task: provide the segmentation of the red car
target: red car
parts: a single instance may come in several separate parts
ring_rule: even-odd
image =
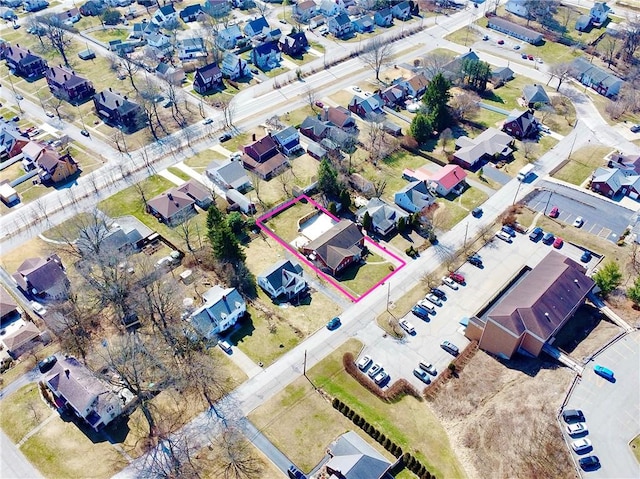
[[[503,45],[505,43],[504,40],[500,39],[497,43],[500,45]]]
[[[528,60],[529,60],[533,61],[534,59],[535,58],[531,55],[528,55]]]
[[[559,237],[557,237],[553,243],[553,247],[557,249],[560,249],[563,245],[563,239]]]
[[[557,218],[559,215],[559,210],[557,206],[553,206],[548,215],[549,217],[553,218]]]
[[[465,283],[465,279],[463,275],[459,273],[453,272],[452,271],[449,275],[450,278],[454,281],[460,284],[464,284]]]
[[[323,102],[319,101],[315,101],[314,103],[316,107],[323,108],[324,106]]]

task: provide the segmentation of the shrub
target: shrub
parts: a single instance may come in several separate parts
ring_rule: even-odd
[[[381,444],[383,444],[386,439],[386,436],[382,433],[381,433],[378,439],[378,442]]]
[[[334,398],[332,401],[332,405],[335,409],[339,409],[340,407],[341,402],[340,401],[338,398]]]
[[[404,453],[402,456],[402,461],[405,466],[407,466],[409,461],[411,457],[412,456],[408,453]]]
[[[394,455],[396,458],[401,457],[403,455],[403,451],[401,447],[399,446],[398,446]]]
[[[391,444],[391,440],[387,437],[385,441],[384,440],[384,445],[385,449],[389,449],[389,448]]]
[[[375,427],[371,435],[376,441],[380,435],[380,431],[378,431]]]
[[[348,419],[352,420],[355,414],[356,413],[352,410],[350,408],[347,414]]]

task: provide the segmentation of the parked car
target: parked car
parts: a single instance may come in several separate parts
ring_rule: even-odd
[[[382,369],[382,368],[381,364],[377,363],[374,363],[369,370],[367,374],[372,378],[374,378]]]
[[[341,321],[339,317],[333,317],[327,324],[327,329],[331,331],[336,329],[341,325]]]
[[[415,329],[412,323],[405,319],[400,319],[399,324],[407,333],[412,335],[415,334]]]
[[[579,228],[583,225],[584,221],[582,217],[580,216],[579,216],[574,220],[573,225],[574,227]]]
[[[16,100],[20,101],[24,99],[24,97],[20,94],[16,94],[15,96]]]
[[[535,58],[531,55],[526,56],[528,57],[528,60],[533,61],[534,59]]]
[[[576,453],[579,453],[587,450],[591,448],[592,446],[591,440],[586,438],[582,438],[572,442],[572,447]]]
[[[579,459],[579,463],[582,469],[585,470],[589,470],[596,469],[600,466],[600,462],[598,457],[592,455]]]
[[[459,354],[459,350],[457,346],[456,346],[452,343],[448,341],[443,341],[441,344],[441,348],[453,355],[456,356]]]
[[[431,291],[432,295],[433,294],[439,298],[444,299],[446,299],[446,293],[442,290],[438,288],[432,288]]]
[[[522,47],[518,44],[517,44],[513,46],[513,47],[514,50],[518,50]]]
[[[516,235],[516,231],[511,227],[507,225],[503,225],[501,229],[501,231],[507,234],[512,237],[515,237]]]
[[[451,272],[449,275],[450,278],[459,284],[464,285],[465,283],[465,278],[462,274],[455,272]]]
[[[487,41],[489,40],[489,36],[488,35],[484,35],[482,39],[483,41]]]
[[[38,368],[41,373],[44,373],[50,370],[54,365],[57,361],[57,357],[52,355],[38,362]]]
[[[553,243],[555,239],[555,237],[552,233],[548,232],[547,232],[543,235],[542,242],[545,244],[549,245]]]
[[[36,301],[31,301],[30,305],[33,310],[37,315],[42,317],[42,316],[46,314],[47,312],[46,308]]]
[[[563,239],[559,237],[558,237],[554,240],[553,245],[553,247],[557,249],[560,249],[563,245]]]
[[[553,218],[557,218],[559,215],[559,209],[557,206],[553,206],[548,215],[549,217]]]
[[[544,234],[544,233],[543,229],[539,227],[535,227],[531,232],[529,235],[529,239],[534,242],[539,240]]]
[[[228,341],[224,340],[219,340],[217,344],[222,350],[229,354],[232,352],[232,347],[230,343]]]
[[[352,86],[353,91],[358,92],[362,92],[361,88],[358,86]]]
[[[503,45],[505,43],[503,39],[500,39],[496,42],[500,45]]]
[[[585,263],[588,263],[592,258],[592,254],[590,251],[586,250],[585,250],[581,256],[580,260]]]
[[[476,218],[480,218],[482,216],[483,212],[482,208],[478,207],[477,207],[472,210],[472,216]]]
[[[458,288],[458,284],[449,277],[443,277],[442,280],[443,283],[449,287],[454,290],[457,290]]]
[[[84,137],[89,137],[90,135],[90,134],[87,130],[83,129],[81,130],[80,131],[81,135],[86,136]]]
[[[521,56],[521,58],[526,60],[528,57],[529,56],[525,53],[522,53]]]
[[[314,103],[316,107],[323,108],[324,106],[323,102],[319,101],[315,101]]]
[[[227,132],[228,133],[224,133],[218,138],[221,143],[225,142],[231,139],[232,137],[232,135],[231,134]]]
[[[431,380],[428,374],[423,370],[419,368],[415,368],[412,373],[419,379],[425,383],[428,384],[432,381]]]
[[[288,470],[287,472],[289,477],[289,479],[306,479],[306,477],[296,466],[292,465],[291,465]]]
[[[411,312],[417,317],[421,319],[426,320],[430,318],[430,313],[427,309],[420,305],[416,305],[412,308]]]
[[[369,367],[372,362],[372,358],[370,356],[364,355],[357,363],[358,368],[362,371],[364,371]]]
[[[383,370],[381,370],[374,378],[374,382],[379,385],[381,384],[388,378],[388,374]]]
[[[585,418],[582,411],[573,409],[570,409],[563,411],[562,416],[564,421],[569,424],[569,423],[580,422],[585,422]]]
[[[567,433],[571,436],[573,436],[583,434],[588,432],[585,424],[583,423],[573,423],[575,424],[570,424],[566,426]]]
[[[595,365],[593,369],[595,373],[606,379],[610,381],[614,381],[614,372],[611,370],[603,366],[599,365]]]
[[[213,119],[211,118],[206,118],[203,122],[204,125],[208,125],[212,123],[213,123]]]
[[[640,124],[636,124],[630,127],[631,132],[636,133],[640,132]]]
[[[436,376],[437,375],[437,371],[435,367],[430,363],[420,362],[419,367],[428,373],[434,376]]]
[[[468,262],[473,265],[477,267],[482,267],[483,265],[482,259],[477,255],[472,255],[467,258],[467,260]]]
[[[442,301],[438,297],[431,293],[430,293],[425,296],[425,298],[426,300],[432,303],[437,306],[442,306]]]
[[[512,240],[511,236],[503,231],[498,231],[495,236],[503,241],[504,241],[511,244]]]

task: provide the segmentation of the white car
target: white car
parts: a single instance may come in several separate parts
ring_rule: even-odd
[[[574,220],[573,225],[574,227],[579,228],[583,225],[584,221],[582,217],[580,216],[579,216]]]
[[[421,361],[419,364],[419,368],[434,376],[438,375],[437,374],[437,371],[435,367],[430,363],[426,363]]]
[[[232,351],[232,347],[230,343],[228,341],[224,340],[219,340],[218,343],[217,343],[220,348],[227,353],[231,353]]]
[[[369,370],[367,374],[372,378],[373,378],[383,369],[380,363],[374,363]]]
[[[208,125],[212,123],[213,123],[213,119],[211,118],[206,118],[203,122],[204,125]]]
[[[358,86],[352,86],[353,91],[358,92],[358,93],[362,92],[361,88]]]
[[[369,366],[372,362],[372,360],[370,356],[364,355],[357,363],[357,365],[360,370],[365,371]]]
[[[381,371],[374,377],[374,382],[379,385],[383,382],[388,378],[388,374],[383,370],[379,370]]]
[[[578,452],[584,451],[590,448],[591,448],[592,444],[590,440],[585,438],[583,438],[572,442],[572,448],[573,448],[575,452],[580,453]]]
[[[431,293],[430,293],[425,296],[425,298],[426,300],[432,303],[437,306],[442,306],[442,302],[441,301],[438,297]]]
[[[403,319],[399,321],[399,325],[408,333],[410,334],[414,334],[415,333],[415,329],[411,322],[405,319]]]
[[[582,434],[587,432],[586,424],[582,423],[575,423],[573,424],[567,425],[566,429],[568,434],[571,436]]]
[[[53,118],[54,116],[53,112],[49,111],[45,111],[45,115],[50,118]]]
[[[505,242],[510,243],[512,242],[512,240],[511,236],[507,233],[503,231],[498,231],[495,236]]]
[[[443,277],[442,280],[443,284],[444,284],[454,290],[458,290],[459,287],[457,283],[450,278],[448,277]]]
[[[41,304],[36,301],[31,301],[30,305],[33,310],[37,315],[42,317],[48,311]]]

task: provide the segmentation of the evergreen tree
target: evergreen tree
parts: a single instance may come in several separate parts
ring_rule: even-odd
[[[351,198],[348,190],[345,187],[340,193],[340,202],[342,206],[343,210],[347,210],[350,208],[351,204]]]
[[[423,113],[418,113],[413,119],[410,126],[410,132],[412,137],[420,144],[425,142],[432,136],[433,132],[433,126],[430,118],[427,114]]]
[[[422,100],[428,110],[432,128],[438,131],[441,131],[451,124],[451,116],[447,104],[451,97],[450,90],[451,84],[440,72],[434,76],[425,93]],[[418,141],[418,137],[413,137]]]
[[[637,306],[640,306],[640,276],[636,278],[636,279],[633,286],[629,287],[626,294],[629,299]]]
[[[318,170],[318,189],[327,196],[337,196],[340,190],[337,176],[337,172],[335,169],[327,159],[323,159],[320,163]]]
[[[208,209],[207,212],[206,225],[208,233],[209,232],[215,229],[224,219],[223,215],[213,202]]]
[[[368,211],[366,211],[363,216],[362,219],[362,226],[366,231],[370,231],[372,227],[372,219]]]
[[[244,261],[245,255],[240,245],[238,240],[227,223],[224,221],[218,224],[215,230],[209,232],[209,238],[211,242],[214,254],[214,255],[219,261],[233,263],[240,261]]]

